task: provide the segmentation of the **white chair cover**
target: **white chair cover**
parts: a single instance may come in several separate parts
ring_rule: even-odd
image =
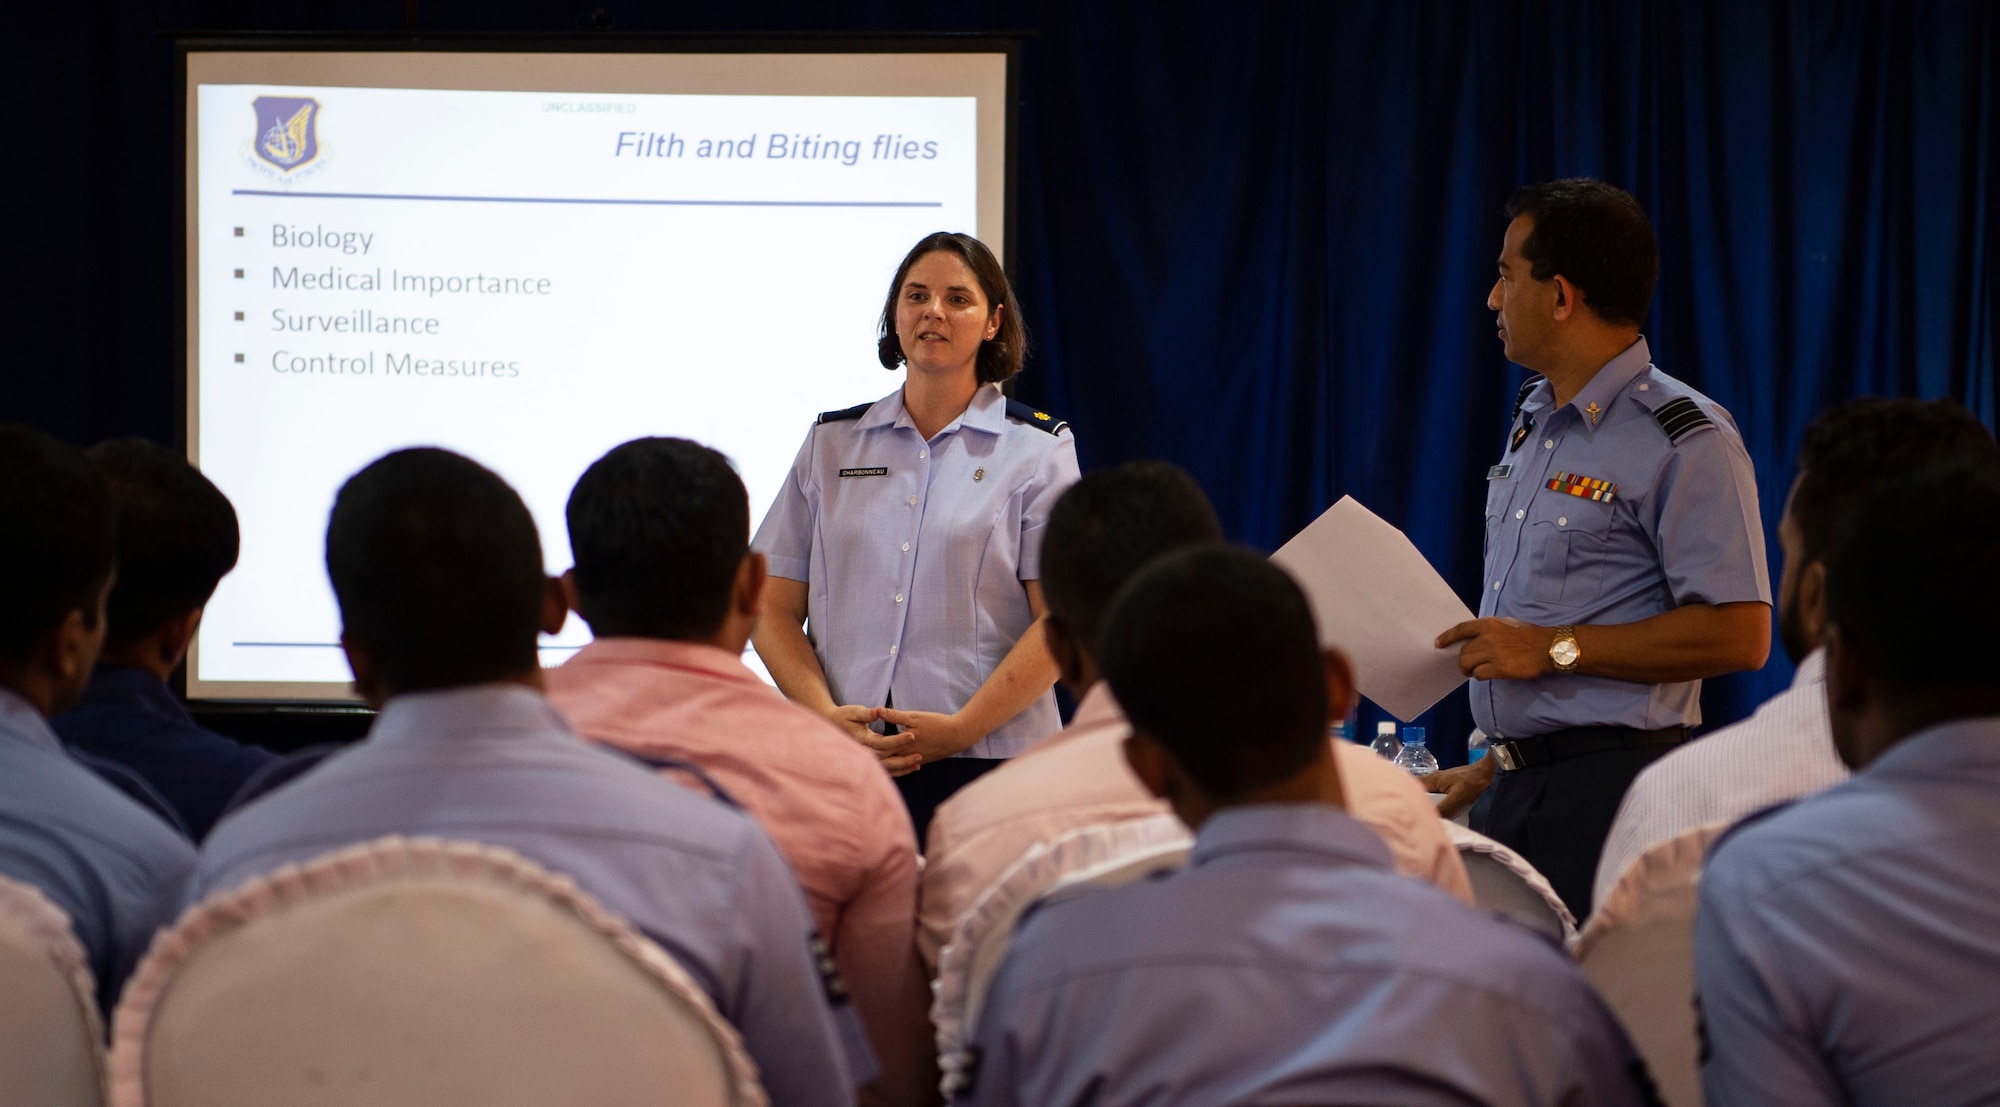
[[[32,886],[0,876],[0,1104],[45,1107],[101,1107],[104,1101],[103,1035],[88,958],[65,913]]]
[[[1546,878],[1510,847],[1468,828],[1446,820],[1444,824],[1465,865],[1477,906],[1500,913],[1559,942],[1568,943],[1576,933],[1576,921]]]
[[[1695,998],[1694,929],[1700,871],[1708,848],[1732,823],[1723,821],[1702,826],[1651,846],[1630,865],[1580,933],[1573,951],[1588,978],[1619,1018],[1650,1069],[1663,1100],[1671,1107],[1698,1107],[1702,1102]]]
[[[453,1103],[503,1107],[575,1103],[606,1107],[664,1103],[725,1107],[764,1107],[767,1100],[737,1035],[691,978],[665,952],[574,885],[507,850],[475,844],[389,837],[275,871],[197,905],[154,941],[115,1013],[111,1065],[111,1101],[121,1107],[415,1107]]]
[[[985,994],[1024,911],[1050,894],[1088,887],[1108,887],[1137,880],[1153,872],[1184,866],[1192,840],[1185,826],[1171,814],[1146,818],[1082,827],[1035,846],[977,897],[940,953],[932,1014],[937,1036],[943,1090],[948,1098],[954,1094],[967,1066],[966,1048],[971,1043]]]

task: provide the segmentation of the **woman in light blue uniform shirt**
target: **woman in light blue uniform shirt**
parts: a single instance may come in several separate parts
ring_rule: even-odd
[[[879,358],[887,369],[906,368],[902,386],[876,402],[820,415],[752,545],[767,556],[770,572],[754,646],[782,691],[873,749],[900,786],[921,841],[935,807],[969,781],[1061,727],[1051,690],[1057,673],[1041,634],[1040,543],[1050,508],[1078,475],[1073,439],[1062,422],[1004,397],[998,386],[1020,368],[1026,335],[1006,274],[989,249],[971,236],[940,232],[924,238],[907,254],[892,282],[880,324]]]

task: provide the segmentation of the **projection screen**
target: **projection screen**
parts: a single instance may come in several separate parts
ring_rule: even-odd
[[[917,238],[936,229],[972,232],[1000,252],[1005,242],[1010,44],[992,41],[929,49],[648,52],[212,48],[184,43],[186,155],[186,426],[188,455],[233,501],[241,523],[241,559],[210,602],[186,667],[189,698],[216,700],[351,700],[323,551],[327,516],[340,483],[374,458],[403,446],[437,445],[469,455],[510,481],[534,513],[551,575],[571,564],[563,511],[570,487],[589,463],[617,443],[649,434],[690,437],[727,453],[748,487],[753,530],[773,499],[815,414],[879,398],[900,382],[876,360],[876,326],[896,263]],[[574,616],[562,634],[542,640],[543,664],[559,664],[590,637]]]

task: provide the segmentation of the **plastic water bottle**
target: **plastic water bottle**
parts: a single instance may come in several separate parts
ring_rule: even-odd
[[[1426,743],[1426,732],[1424,728],[1411,726],[1403,728],[1401,748],[1394,758],[1394,764],[1419,777],[1436,773],[1439,768],[1436,758],[1428,749]]]
[[[1394,761],[1398,756],[1402,747],[1396,735],[1396,722],[1384,720],[1377,723],[1376,736],[1370,747],[1373,752],[1385,759]]]
[[[1468,765],[1477,763],[1481,759],[1489,752],[1490,745],[1488,737],[1482,730],[1475,728],[1471,733],[1468,739]]]

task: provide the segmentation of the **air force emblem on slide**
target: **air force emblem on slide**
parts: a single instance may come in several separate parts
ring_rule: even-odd
[[[258,130],[252,144],[255,156],[284,173],[290,173],[313,162],[320,152],[316,125],[320,108],[318,100],[307,97],[283,97],[263,96],[255,99],[252,106],[256,116]]]

